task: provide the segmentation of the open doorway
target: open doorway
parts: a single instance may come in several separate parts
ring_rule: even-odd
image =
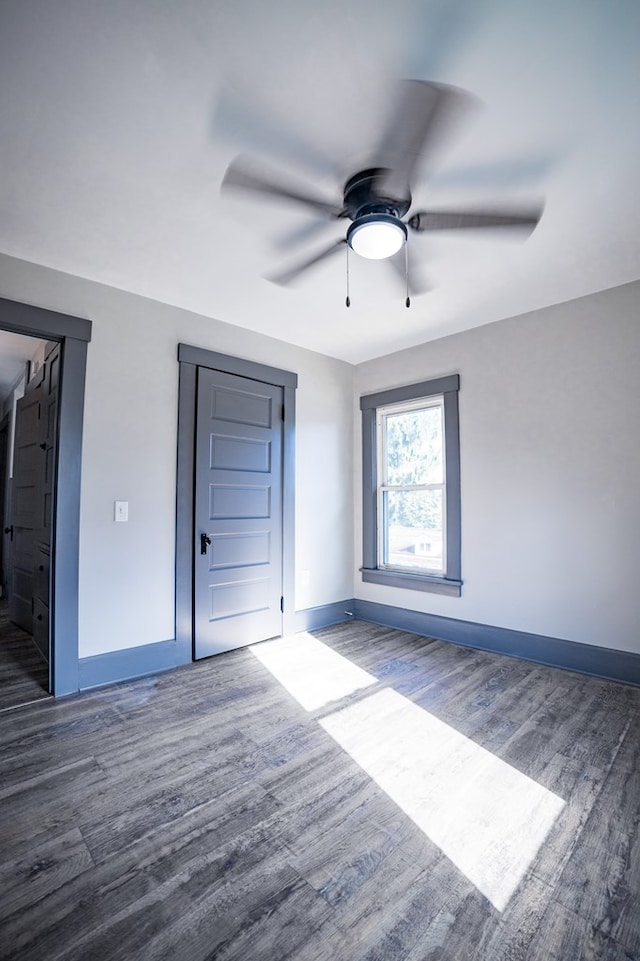
[[[50,527],[48,539],[50,550],[48,571],[43,558],[39,559],[36,574],[49,589],[48,612],[38,607],[35,620],[40,624],[48,622],[49,652],[49,689],[53,695],[69,694],[79,690],[78,624],[79,543],[80,529],[80,493],[84,399],[87,347],[91,337],[91,321],[0,297],[0,330],[41,340],[59,347],[59,364],[49,366],[51,387],[56,389],[55,412],[51,406],[46,417],[56,423],[55,444],[51,446],[46,438],[38,438],[49,458],[48,488],[43,501],[48,511]]]
[[[57,436],[57,395],[60,361],[60,344],[35,337],[0,330],[0,521],[2,532],[0,545],[0,711],[49,696],[51,689],[50,666],[51,661],[50,596],[51,523]]]

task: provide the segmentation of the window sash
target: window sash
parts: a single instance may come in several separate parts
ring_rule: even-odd
[[[441,394],[425,398],[419,398],[380,407],[376,412],[376,426],[377,448],[380,453],[376,463],[377,477],[376,481],[377,527],[377,543],[376,547],[377,567],[381,570],[445,576],[447,569],[447,516],[446,493],[447,488],[446,469],[446,437],[444,417],[444,398]],[[441,536],[442,540],[442,564],[434,566],[390,563],[387,559],[389,555],[389,527],[385,505],[385,494],[392,492],[416,492],[437,490],[442,492],[441,506],[442,518]],[[435,408],[439,409],[441,422],[442,468],[443,481],[436,483],[406,484],[388,484],[388,460],[387,421],[388,417],[404,413],[416,413]]]
[[[395,564],[385,560],[389,555],[389,545],[388,541],[389,527],[386,521],[386,514],[384,504],[384,494],[388,491],[403,490],[397,487],[380,487],[378,493],[378,516],[380,520],[378,527],[377,566],[380,570],[428,574],[444,576],[447,570],[446,504],[446,488],[444,484],[418,488],[406,488],[410,490],[427,489],[438,490],[442,491],[442,525],[441,534],[442,542],[442,565],[416,564]]]

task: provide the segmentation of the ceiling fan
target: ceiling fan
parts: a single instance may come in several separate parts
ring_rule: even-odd
[[[478,228],[508,228],[530,233],[541,219],[542,207],[540,203],[524,208],[449,210],[428,209],[412,211],[411,180],[418,162],[429,158],[452,120],[471,99],[469,94],[458,88],[426,81],[408,80],[402,82],[400,99],[391,123],[373,155],[372,164],[348,177],[343,189],[341,199],[331,202],[291,184],[284,178],[263,175],[257,162],[239,156],[228,166],[221,188],[249,191],[301,205],[330,220],[350,220],[344,236],[296,266],[267,277],[275,283],[288,284],[314,265],[334,255],[343,247],[369,259],[387,259],[405,248],[404,277],[407,289],[406,306],[410,306],[407,251],[407,241],[411,233]],[[347,307],[351,303],[347,289]]]

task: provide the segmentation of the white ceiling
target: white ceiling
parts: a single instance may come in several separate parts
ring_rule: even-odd
[[[0,251],[150,297],[355,362],[458,331],[640,278],[640,125],[638,121],[640,4],[633,0],[404,0],[137,0],[3,0],[0,9]],[[351,257],[351,310],[345,308],[345,261],[340,255],[318,266],[293,288],[276,287],[261,276],[339,238],[345,226],[335,222],[283,253],[277,242],[310,225],[315,216],[294,207],[219,193],[227,163],[241,151],[260,156],[330,199],[340,199],[343,180],[365,164],[384,127],[399,79],[405,77],[447,82],[474,92],[481,104],[456,138],[443,147],[431,176],[413,184],[414,207],[545,197],[545,213],[535,233],[522,245],[492,236],[411,235],[411,261],[421,265],[432,289],[405,308],[402,288],[387,264]]]

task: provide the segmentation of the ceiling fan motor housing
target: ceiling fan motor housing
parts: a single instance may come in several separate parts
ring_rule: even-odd
[[[411,206],[411,194],[401,199],[386,197],[379,189],[388,171],[383,168],[372,168],[360,172],[351,177],[346,183],[344,189],[344,209],[346,216],[353,220],[365,215],[375,213],[384,213],[395,217],[399,219],[405,215]]]

